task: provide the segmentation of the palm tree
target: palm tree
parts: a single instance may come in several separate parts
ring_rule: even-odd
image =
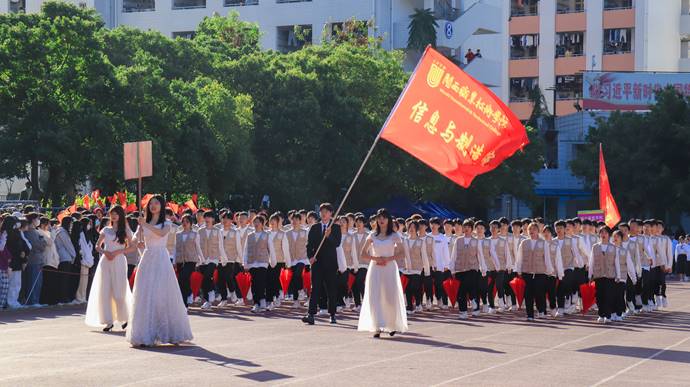
[[[434,12],[429,9],[419,9],[415,8],[414,12],[415,13],[409,16],[410,22],[408,26],[409,34],[407,48],[411,50],[423,51],[429,43],[434,49],[436,46],[437,35],[436,30],[438,26]]]

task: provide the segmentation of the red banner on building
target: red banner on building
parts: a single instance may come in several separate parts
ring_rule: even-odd
[[[416,69],[383,128],[382,138],[396,145],[463,187],[467,188],[477,175],[490,171],[529,142],[524,126],[503,102],[486,87],[468,75],[440,53],[429,47],[420,60]]]

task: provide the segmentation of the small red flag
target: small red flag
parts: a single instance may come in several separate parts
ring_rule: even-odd
[[[87,209],[90,209],[90,197],[87,195],[86,194],[83,198],[83,207]]]
[[[468,75],[436,50],[428,47],[383,127],[381,137],[404,150],[456,183],[467,188],[476,176],[492,170],[529,142],[525,128],[508,107],[486,87]]]
[[[172,210],[174,214],[178,214],[180,209],[178,204],[172,201],[168,201],[170,202],[167,202],[167,207],[171,209]]]
[[[137,207],[135,203],[129,203],[131,204],[127,205],[125,209],[126,213],[131,213],[137,211]]]
[[[142,204],[141,202],[142,208],[146,208],[147,205],[151,198],[153,198],[154,195],[152,194],[147,194],[142,197]]]
[[[117,192],[117,195],[121,206],[123,207],[127,207],[127,196],[125,192]]]
[[[118,199],[117,194],[113,194],[112,197],[109,197],[108,200],[111,206],[116,204]]]
[[[192,200],[188,200],[188,201],[184,203],[185,206],[190,209],[195,213],[199,210],[198,209],[194,202]]]
[[[75,213],[77,211],[77,207],[76,202],[74,204],[67,209],[69,215],[70,214]]]
[[[100,191],[101,190],[97,189],[93,191],[92,190],[91,197],[95,200],[99,199],[100,195]]]
[[[198,207],[198,194],[192,194],[192,195],[191,199],[195,206],[196,207]]]
[[[611,191],[610,184],[604,159],[602,146],[600,143],[599,162],[599,202],[600,208],[604,213],[605,221],[606,225],[612,228],[616,226],[620,222],[621,218],[619,211]]]

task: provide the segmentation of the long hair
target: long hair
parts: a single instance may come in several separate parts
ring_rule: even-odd
[[[161,207],[159,215],[157,221],[156,225],[164,225],[166,220],[165,215],[166,202],[162,195],[157,194],[152,197],[147,204],[145,211],[146,213],[146,221],[148,224],[151,220],[153,215],[150,210],[150,205],[151,201],[155,199],[159,202]]]
[[[10,216],[6,217],[2,224],[0,228],[0,234],[5,233],[9,238],[9,236],[14,234],[18,234],[18,232],[16,228],[16,225],[18,222],[17,218],[13,216]]]
[[[61,226],[65,231],[69,233],[74,219],[70,216],[65,216],[62,220],[61,222]]]
[[[119,205],[115,205],[111,207],[109,213],[116,213],[118,216],[118,220],[116,224],[112,224],[112,226],[115,230],[116,238],[115,240],[120,244],[124,245],[126,240],[127,233],[126,230],[127,222],[125,212],[123,208]]]
[[[390,214],[386,209],[382,208],[377,211],[376,215],[375,215],[377,219],[376,228],[376,236],[380,235],[382,231],[378,223],[378,218],[380,217],[384,217],[388,220],[386,228],[384,235],[388,236],[394,233],[392,216]]]
[[[81,222],[79,221],[73,221],[71,230],[70,234],[70,238],[74,246],[79,246],[79,243],[80,235],[82,231],[83,227]]]

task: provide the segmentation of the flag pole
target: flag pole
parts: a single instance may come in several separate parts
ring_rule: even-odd
[[[416,76],[417,70],[424,57],[432,45],[428,45],[416,65],[402,92],[396,101],[394,106],[379,131],[358,170],[349,186],[336,211],[332,216],[332,220],[328,226],[328,229],[330,229],[339,215],[353,188],[380,139],[391,117],[398,107],[412,82]],[[313,259],[317,256],[321,249],[326,238],[325,234],[324,234],[315,253]]]

